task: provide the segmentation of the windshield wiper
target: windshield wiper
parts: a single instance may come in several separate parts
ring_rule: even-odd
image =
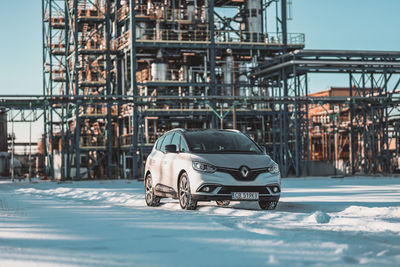
[[[215,152],[224,153],[242,153],[253,154],[257,154],[257,151],[243,150],[219,150]]]
[[[247,154],[260,154],[261,152],[245,150],[194,150],[191,152],[196,153],[204,153],[208,154],[225,153],[233,153],[238,154],[242,153]]]

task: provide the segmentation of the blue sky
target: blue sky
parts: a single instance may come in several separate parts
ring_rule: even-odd
[[[380,50],[400,50],[400,0],[293,0],[293,21],[289,21],[289,32],[301,32],[306,34],[306,48],[313,49],[357,49]],[[41,0],[20,0],[18,1],[8,1],[2,4],[0,11],[0,34],[1,38],[0,47],[0,94],[42,94],[42,55]],[[331,84],[335,85],[335,79],[321,77],[314,81],[311,77],[311,85],[315,91],[319,87],[321,91]]]
[[[400,0],[293,0],[293,21],[289,21],[289,32],[301,32],[306,34],[306,48],[313,49],[356,49],[379,50],[400,50]],[[42,94],[42,39],[41,16],[41,0],[20,0],[18,1],[5,1],[0,10],[0,34],[1,38],[0,47],[0,94]],[[312,91],[322,90],[332,85],[341,86],[348,86],[339,76],[330,76],[312,75],[310,79],[310,86]]]
[[[361,50],[400,50],[400,21],[399,17],[400,7],[400,0],[382,0],[378,1],[374,0],[293,0],[293,20],[288,24],[289,32],[304,32],[306,35],[306,49],[338,49]],[[343,75],[331,75],[315,74],[309,76],[310,89],[312,92],[323,90],[331,86],[343,86],[348,87],[348,78],[343,78]]]
[[[344,49],[389,50],[400,50],[400,22],[399,18],[400,4],[400,0],[293,0],[293,11],[294,19],[289,26],[289,31],[306,33],[306,48],[313,49]]]
[[[42,93],[42,37],[41,14],[41,0],[20,0],[18,1],[6,1],[2,3],[0,10],[0,34],[1,38],[0,47],[0,94],[38,94]]]

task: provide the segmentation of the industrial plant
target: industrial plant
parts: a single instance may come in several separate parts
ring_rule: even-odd
[[[339,50],[305,50],[306,34],[288,32],[287,21],[292,19],[292,0],[93,0],[42,0],[43,42],[43,96],[8,96],[0,103],[1,113],[25,110],[44,113],[43,138],[36,143],[37,153],[29,161],[29,172],[55,179],[143,178],[143,164],[154,143],[164,132],[174,128],[207,128],[238,129],[266,148],[267,152],[280,166],[282,176],[325,175],[343,175],[379,173],[389,174],[399,170],[400,136],[399,98],[400,88],[400,52]],[[341,73],[348,81],[348,87],[340,88],[335,87],[316,93],[309,90],[309,75],[315,73],[327,75]],[[13,141],[9,137],[7,146],[7,127],[0,126],[0,147],[2,152],[10,152]]]

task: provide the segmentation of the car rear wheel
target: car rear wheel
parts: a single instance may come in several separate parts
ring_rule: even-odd
[[[278,203],[278,201],[259,201],[259,205],[261,209],[266,210],[274,210],[276,207]]]
[[[182,209],[192,210],[196,209],[197,205],[197,201],[193,200],[190,189],[190,186],[188,177],[186,173],[184,173],[180,176],[179,183],[178,191],[179,197],[179,202]]]
[[[229,205],[230,203],[230,201],[228,200],[222,200],[220,201],[216,201],[216,204],[221,207],[225,207]]]
[[[160,204],[160,197],[155,196],[152,183],[152,179],[151,174],[148,174],[145,179],[145,196],[146,204],[149,206],[159,206]]]

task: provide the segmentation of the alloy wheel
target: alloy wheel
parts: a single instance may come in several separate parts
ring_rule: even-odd
[[[180,178],[179,183],[178,194],[179,192],[179,202],[182,209],[192,210],[197,208],[197,201],[193,200],[190,189],[190,186],[188,178],[186,173],[183,173]]]
[[[160,197],[155,196],[153,191],[152,180],[151,174],[148,174],[145,179],[145,196],[146,204],[149,206],[158,206],[160,203]]]

